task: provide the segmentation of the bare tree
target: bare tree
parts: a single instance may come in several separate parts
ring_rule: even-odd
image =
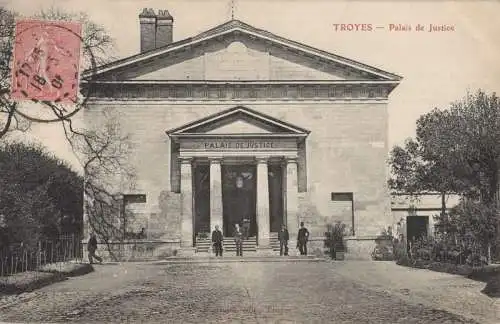
[[[92,129],[77,129],[74,117],[82,113],[87,106],[87,100],[91,91],[81,94],[71,113],[67,113],[65,108],[55,103],[46,102],[37,104],[47,106],[50,116],[42,118],[30,115],[21,109],[21,104],[10,97],[12,76],[11,71],[11,64],[13,57],[13,47],[15,36],[15,18],[20,17],[16,13],[0,7],[0,139],[9,133],[16,131],[27,132],[33,123],[59,123],[63,129],[66,139],[81,163],[85,179],[84,189],[87,220],[91,227],[108,246],[111,253],[109,242],[119,237],[121,232],[120,217],[124,217],[121,200],[121,192],[128,190],[133,186],[133,170],[127,165],[127,155],[130,148],[127,134],[123,134],[114,112],[108,111],[104,113],[103,122],[100,126]],[[108,34],[104,27],[97,24],[90,19],[86,13],[67,13],[53,7],[36,14],[33,18],[55,21],[78,21],[82,23],[81,45],[83,49],[82,69],[91,70],[114,59],[111,54],[113,50],[113,40]],[[118,179],[121,184],[120,188],[113,186]]]
[[[15,32],[15,21],[16,15],[15,13],[4,8],[0,7],[0,138],[13,131],[27,131],[30,126],[30,122],[18,114],[17,113],[17,102],[10,99],[10,95],[11,72],[10,63],[12,59],[13,47]]]
[[[11,66],[13,57],[13,46],[15,38],[15,18],[22,18],[16,13],[7,9],[0,7],[0,139],[10,132],[17,131],[25,132],[29,130],[32,123],[56,123],[62,121],[59,112],[65,111],[64,108],[55,104],[45,103],[50,106],[50,110],[55,114],[48,118],[43,119],[28,115],[19,108],[23,105],[10,97],[11,88],[12,72]],[[90,69],[94,68],[98,65],[104,64],[114,59],[112,55],[114,48],[114,43],[112,38],[108,34],[104,27],[97,24],[90,19],[87,14],[82,12],[74,13],[66,13],[56,8],[52,7],[50,9],[40,12],[33,17],[38,19],[56,21],[77,21],[81,23],[83,27],[81,38],[81,44],[83,48],[82,69]],[[65,117],[71,117],[85,108],[86,98],[82,98],[75,104],[74,113],[65,115]]]
[[[84,186],[84,208],[86,219],[91,231],[95,232],[106,245],[111,257],[116,260],[120,257],[113,252],[111,243],[125,240],[125,219],[131,215],[125,215],[122,193],[135,189],[135,172],[129,163],[128,155],[132,147],[128,135],[124,134],[119,122],[118,112],[114,110],[105,110],[100,118],[102,122],[90,129],[80,130],[74,129],[70,118],[62,121],[66,137],[72,148],[82,164],[85,175]]]

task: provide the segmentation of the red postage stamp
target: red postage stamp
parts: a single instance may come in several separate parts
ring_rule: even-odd
[[[81,37],[81,24],[74,22],[61,22],[29,20],[21,20],[16,22],[16,33],[13,58],[11,96],[14,100],[33,100],[66,103],[76,102],[79,84],[78,85],[79,73]]]

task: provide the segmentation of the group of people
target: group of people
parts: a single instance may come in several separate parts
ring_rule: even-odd
[[[239,224],[235,224],[233,236],[236,246],[236,256],[243,256],[243,241],[249,238],[249,234],[250,222],[245,219],[241,228]],[[297,237],[297,248],[300,252],[300,255],[307,255],[307,243],[309,239],[309,231],[305,227],[303,222],[301,222]],[[212,238],[213,248],[216,256],[222,257],[223,253],[223,243],[224,239],[223,234],[218,225],[216,225],[215,229],[212,233]],[[96,234],[91,233],[87,246],[89,262],[94,264],[94,259],[101,263],[102,263],[103,259],[96,254],[97,246],[98,244]],[[280,245],[280,255],[283,256],[283,255],[287,256],[289,251],[288,245],[289,237],[289,233],[285,225],[281,225],[281,229],[278,233],[278,238]],[[145,232],[143,228],[141,232]]]
[[[243,252],[243,241],[249,238],[249,222],[244,220],[243,223],[243,228],[241,228],[239,224],[235,224],[233,235],[236,247],[236,256],[242,256]],[[309,239],[309,230],[304,226],[304,222],[301,222],[297,237],[297,248],[300,252],[300,255],[307,255],[307,243]],[[223,251],[223,245],[224,237],[218,225],[216,225],[215,229],[212,233],[212,237],[213,249],[216,256],[222,257]],[[287,256],[289,251],[288,245],[289,237],[289,233],[285,225],[281,225],[281,229],[278,233],[278,238],[280,245],[280,255],[283,256],[283,255]]]

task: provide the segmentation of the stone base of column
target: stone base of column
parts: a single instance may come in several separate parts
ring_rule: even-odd
[[[288,243],[288,249],[289,247],[288,255],[291,256],[298,256],[300,255],[300,251],[297,248],[297,242],[294,238],[294,240],[289,240]]]
[[[267,248],[271,247],[270,246],[270,238],[268,237],[263,237],[258,239],[258,247]]]

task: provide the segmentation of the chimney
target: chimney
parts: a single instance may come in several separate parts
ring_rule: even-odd
[[[155,48],[163,47],[173,42],[173,18],[167,10],[160,10],[157,16],[156,25],[156,41]]]
[[[144,8],[142,12],[139,14],[140,30],[140,52],[143,52],[151,50],[155,48],[156,28],[156,15],[153,9]]]

